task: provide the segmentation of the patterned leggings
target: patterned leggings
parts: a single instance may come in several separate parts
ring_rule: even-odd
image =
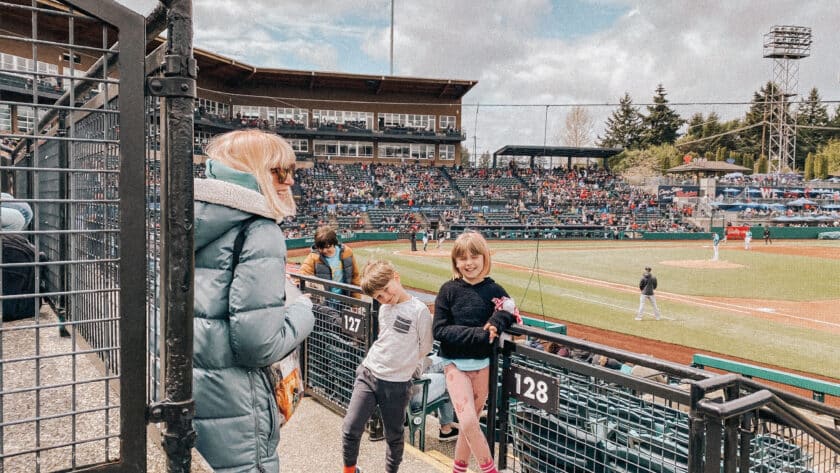
[[[469,463],[470,452],[476,457],[481,466],[493,459],[486,439],[480,427],[478,415],[483,409],[488,396],[489,367],[474,371],[461,371],[453,364],[447,364],[445,369],[447,389],[456,412],[460,429],[460,433],[456,442],[454,460]]]

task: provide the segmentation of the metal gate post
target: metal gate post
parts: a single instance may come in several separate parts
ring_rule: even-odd
[[[500,343],[498,337],[493,342],[492,353],[490,360],[489,372],[488,403],[488,411],[485,435],[490,449],[491,459],[495,451],[496,431],[496,423],[498,396],[498,369],[499,351]]]
[[[162,439],[168,458],[167,472],[190,472],[191,449],[194,445],[196,435],[193,429],[194,403],[192,394],[194,274],[193,128],[196,68],[192,47],[192,0],[170,0],[162,3],[168,8],[167,15],[168,33],[163,77],[152,77],[147,80],[148,94],[165,97],[162,113],[166,114],[165,137],[162,137],[161,180],[161,255],[160,263],[161,311],[164,331],[164,401],[150,407],[150,421],[167,422]]]
[[[696,384],[692,384],[690,390],[689,434],[689,440],[688,445],[689,449],[688,462],[688,473],[702,473],[704,466],[704,441],[706,430],[706,419],[698,410],[698,403],[706,393]]]

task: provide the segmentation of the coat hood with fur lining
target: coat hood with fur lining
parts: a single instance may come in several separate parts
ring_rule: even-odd
[[[195,247],[197,251],[220,237],[233,228],[241,226],[244,221],[255,215],[265,217],[273,222],[277,221],[271,210],[267,205],[264,196],[260,193],[238,185],[215,179],[196,179],[194,185],[195,215]]]

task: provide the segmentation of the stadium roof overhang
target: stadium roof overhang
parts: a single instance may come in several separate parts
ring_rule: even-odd
[[[542,156],[564,157],[601,158],[605,159],[624,151],[620,148],[579,147],[553,146],[529,146],[507,145],[494,152],[494,155],[501,156],[527,156],[531,157]]]
[[[572,158],[586,158],[603,159],[603,167],[608,168],[607,158],[624,151],[620,148],[579,147],[559,146],[506,145],[493,153],[493,159],[492,166],[496,167],[498,156],[526,156],[530,158],[530,166],[534,167],[534,161],[536,157],[561,157],[567,159],[567,167],[571,167],[572,163]]]
[[[215,77],[220,82],[241,86],[246,83],[291,87],[305,90],[332,89],[361,92],[377,95],[385,93],[395,93],[425,96],[441,100],[459,100],[476,85],[478,81],[470,80],[439,79],[377,75],[354,74],[335,72],[307,71],[257,67],[208,51],[196,48],[194,54],[201,77]],[[159,37],[150,48],[149,52],[163,40]]]

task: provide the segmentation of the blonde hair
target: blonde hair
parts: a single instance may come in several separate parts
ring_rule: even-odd
[[[456,259],[460,257],[464,257],[468,255],[482,255],[484,260],[484,265],[480,277],[485,277],[490,273],[491,265],[491,258],[489,245],[486,240],[480,233],[473,231],[466,231],[458,236],[454,243],[451,253],[453,279],[459,279],[463,276],[457,268]]]
[[[278,222],[287,216],[295,216],[296,206],[290,188],[285,195],[279,195],[274,186],[274,179],[272,170],[277,168],[290,169],[295,161],[295,154],[290,145],[279,135],[268,133],[255,129],[233,131],[214,137],[205,149],[206,154],[211,158],[233,169],[251,174],[255,177],[267,205],[273,212]]]
[[[383,260],[371,260],[366,264],[361,273],[361,277],[360,286],[364,294],[371,296],[377,291],[381,290],[391,282],[395,277],[396,273],[396,269],[389,261]]]

